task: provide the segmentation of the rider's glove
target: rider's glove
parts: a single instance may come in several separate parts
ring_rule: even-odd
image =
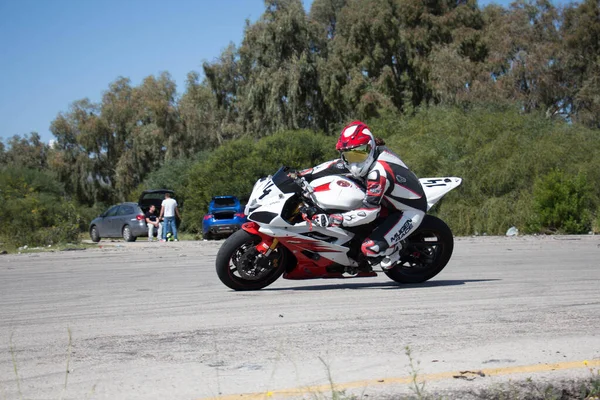
[[[333,214],[329,215],[325,214],[317,214],[312,217],[313,224],[319,226],[323,227],[327,227],[331,226],[334,227],[338,227],[342,225],[343,218],[341,214]]]

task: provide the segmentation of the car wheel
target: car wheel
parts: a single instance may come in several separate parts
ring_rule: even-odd
[[[129,225],[125,225],[123,228],[122,233],[123,239],[128,242],[132,242],[136,241],[137,237],[133,236],[130,228]]]
[[[207,232],[207,233],[203,235],[203,238],[207,240],[213,240],[214,237],[213,236],[210,232]]]
[[[90,236],[92,241],[96,243],[98,243],[101,239],[98,230],[96,226],[93,226],[90,231]]]

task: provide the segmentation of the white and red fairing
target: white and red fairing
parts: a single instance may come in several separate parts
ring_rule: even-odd
[[[319,206],[325,210],[331,210],[346,211],[358,209],[362,206],[365,195],[365,191],[353,181],[345,177],[333,175],[327,176],[313,180],[311,184],[314,190],[314,196]]]
[[[343,245],[351,240],[355,234],[338,227],[318,227],[306,221],[292,225],[280,217],[287,200],[295,194],[283,193],[273,183],[269,177],[256,183],[246,207],[246,213],[250,222],[243,225],[243,229],[261,237],[263,241],[256,247],[262,251],[272,246],[275,239],[293,253],[298,262],[296,267],[283,275],[285,279],[339,278],[344,276],[339,273],[329,273],[325,267],[335,264],[352,267],[357,267],[358,263],[347,255],[349,248]],[[358,209],[362,206],[365,194],[363,189],[350,179],[337,175],[331,175],[314,180],[310,184],[314,190],[312,197],[314,202],[325,211],[346,211]],[[420,179],[428,199],[428,209],[432,206],[447,192],[461,184],[461,178],[426,178]],[[258,222],[253,216],[260,212],[276,215],[269,223]],[[319,234],[333,239],[327,241],[318,239]],[[357,276],[373,276],[377,273],[371,272]],[[310,233],[312,237],[305,236]]]

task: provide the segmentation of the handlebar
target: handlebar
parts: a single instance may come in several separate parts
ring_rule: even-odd
[[[308,218],[312,218],[313,215],[320,213],[324,213],[316,199],[314,193],[314,189],[310,183],[302,176],[298,175],[297,171],[292,171],[287,174],[302,190],[302,195],[305,199],[309,200],[306,205],[302,208],[302,212],[308,216]]]
[[[314,188],[308,183],[304,177],[299,175],[296,171],[295,171],[288,173],[288,175],[302,190],[302,195],[307,198],[313,201],[314,202],[315,200],[313,195],[314,191]]]

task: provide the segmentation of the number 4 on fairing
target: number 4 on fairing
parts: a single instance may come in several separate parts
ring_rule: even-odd
[[[263,189],[263,192],[261,196],[257,199],[261,200],[265,197],[270,194],[272,190],[270,188],[275,185],[273,184],[275,183],[271,182]]]

